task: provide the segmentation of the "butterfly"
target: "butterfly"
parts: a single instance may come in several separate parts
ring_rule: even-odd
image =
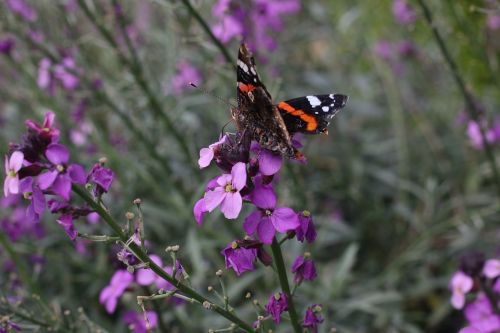
[[[238,55],[237,66],[237,97],[238,107],[232,110],[232,116],[236,123],[239,132],[243,137],[247,137],[258,142],[261,147],[290,158],[299,159],[304,157],[292,144],[292,136],[296,133],[315,134],[328,133],[327,128],[331,119],[345,106],[348,100],[348,96],[334,93],[319,95],[310,95],[296,98],[274,104],[271,95],[261,81],[256,69],[255,60],[245,44],[241,44]]]

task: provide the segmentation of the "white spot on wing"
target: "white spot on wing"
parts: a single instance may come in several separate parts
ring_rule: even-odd
[[[251,70],[252,74],[256,75],[257,74],[255,68],[254,67],[250,67],[250,72]]]
[[[238,59],[237,62],[238,67],[239,67],[246,73],[248,73],[248,69],[249,70],[247,65],[245,63]]]
[[[315,107],[321,105],[321,101],[315,96],[311,96],[313,95],[309,96],[306,96],[306,97],[308,100],[311,106],[311,107]]]
[[[322,108],[323,112],[328,112],[329,111],[329,107],[327,106],[323,106]]]
[[[335,99],[334,94],[329,94],[329,98],[334,100]]]

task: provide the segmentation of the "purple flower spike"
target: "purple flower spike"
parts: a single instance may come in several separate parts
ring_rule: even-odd
[[[127,311],[123,316],[123,320],[134,333],[145,333],[149,332],[157,326],[158,322],[158,317],[155,311],[147,311],[145,314],[147,318],[148,326],[147,325],[143,314],[132,311]]]
[[[297,257],[292,267],[292,273],[295,273],[294,280],[295,284],[300,285],[303,280],[313,281],[317,276],[315,266],[313,260],[309,258],[309,254],[305,254],[307,255]]]
[[[223,144],[226,140],[226,136],[224,135],[220,140],[212,144],[207,148],[202,148],[199,153],[200,157],[198,161],[198,162],[200,169],[206,167],[210,164],[214,157],[214,150],[219,146]]]
[[[303,321],[302,326],[311,330],[311,332],[316,333],[318,332],[318,324],[322,323],[324,319],[323,319],[319,313],[320,313],[322,309],[321,305],[315,304],[307,308],[305,316]]]
[[[104,288],[101,292],[99,298],[99,302],[104,305],[107,312],[111,314],[115,311],[117,305],[117,301],[124,292],[129,285],[133,282],[133,275],[124,269],[116,271],[111,280],[109,285]]]
[[[242,207],[242,198],[240,192],[246,184],[247,175],[246,174],[246,167],[244,163],[240,162],[234,165],[231,171],[231,174],[224,174],[217,179],[218,186],[214,189],[205,193],[204,201],[205,207],[209,213],[217,207],[220,206],[221,211],[227,219],[234,219],[238,217]]]
[[[287,302],[286,295],[282,293],[276,293],[270,297],[269,301],[265,308],[268,313],[272,316],[274,322],[278,324],[280,323],[281,317],[280,319],[281,314],[285,311],[288,311],[288,306]]]
[[[24,159],[24,154],[19,151],[14,151],[10,157],[5,156],[5,167],[6,177],[4,181],[4,194],[6,197],[10,194],[19,194],[19,178],[18,171],[22,168]]]
[[[500,276],[500,260],[496,259],[490,259],[485,262],[485,264],[483,270],[484,275],[489,278],[492,279],[496,278],[496,277]]]
[[[253,271],[254,269],[253,263],[257,257],[257,250],[253,248],[248,249],[240,247],[236,241],[234,241],[225,248],[222,252],[225,258],[226,268],[231,268],[235,271],[238,276],[247,271]]]
[[[298,239],[301,243],[305,240],[310,243],[314,242],[317,235],[310,211],[304,210],[299,216],[300,225],[295,231]]]
[[[74,183],[82,185],[85,184],[85,171],[80,165],[74,164],[66,166],[69,159],[69,152],[62,144],[50,144],[47,148],[45,154],[47,158],[53,165],[49,170],[38,177],[38,184],[41,190],[45,190],[50,188],[53,192],[68,201],[70,197],[71,188],[71,184]]]
[[[465,295],[472,289],[473,285],[473,280],[471,277],[460,271],[457,271],[453,276],[450,283],[450,287],[452,291],[451,303],[454,308],[458,309],[462,309],[465,304]]]

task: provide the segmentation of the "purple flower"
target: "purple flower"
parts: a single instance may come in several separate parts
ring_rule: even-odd
[[[480,130],[479,124],[474,121],[469,121],[467,128],[467,135],[473,147],[478,150],[483,149],[484,145],[483,139]],[[500,140],[500,124],[496,124],[492,129],[485,128],[485,133],[487,143],[494,143]]]
[[[212,144],[207,148],[203,148],[201,149],[199,154],[200,156],[198,162],[200,169],[203,168],[207,167],[213,159],[214,157],[214,151],[216,148],[224,143],[226,139],[226,138],[225,134],[220,140]]]
[[[271,295],[271,296],[268,303],[265,307],[266,311],[272,316],[274,322],[278,324],[279,324],[281,319],[280,317],[281,315],[284,311],[288,311],[288,307],[286,295],[282,293],[278,293]]]
[[[493,279],[499,276],[500,276],[500,260],[496,259],[490,259],[485,262],[485,264],[483,270],[483,274],[487,277],[491,279]]]
[[[43,190],[51,189],[56,194],[68,201],[70,197],[71,188],[71,184],[74,183],[82,185],[85,184],[85,172],[82,166],[75,164],[67,165],[69,158],[69,152],[62,144],[50,144],[45,152],[46,158],[52,163],[52,167],[46,172],[42,174],[38,177],[38,186]]]
[[[58,224],[62,227],[71,240],[73,241],[75,240],[77,236],[77,232],[73,224],[73,219],[72,215],[64,214],[66,215],[62,215],[56,220]]]
[[[450,288],[452,291],[451,303],[454,308],[458,309],[462,309],[465,303],[465,295],[472,289],[473,285],[473,279],[461,271],[457,271],[453,276],[450,283]]]
[[[295,230],[297,238],[300,242],[307,240],[307,242],[311,243],[315,241],[317,235],[310,211],[304,210],[299,215],[299,220],[300,224]]]
[[[305,254],[307,255],[297,257],[292,267],[292,273],[295,273],[294,280],[295,284],[300,285],[303,280],[313,281],[317,276],[315,266],[313,260],[309,258],[309,255]]]
[[[416,15],[415,13],[408,3],[404,0],[394,0],[392,4],[392,12],[397,22],[402,25],[408,25],[414,23],[416,19]]]
[[[493,309],[488,298],[482,293],[478,295],[477,299],[466,307],[464,311],[464,315],[469,322],[471,326],[477,329],[481,332],[486,333],[490,333],[497,332],[500,328],[500,317],[494,313]]]
[[[222,43],[226,44],[234,38],[241,37],[243,33],[243,29],[242,22],[238,20],[232,16],[223,16],[220,22],[212,27],[212,32]]]
[[[42,125],[37,124],[32,120],[28,119],[25,123],[28,129],[36,133],[40,137],[41,137],[43,141],[47,141],[49,143],[55,143],[58,141],[60,133],[58,129],[54,127],[55,118],[55,114],[52,112],[47,112],[44,117],[44,121],[43,121]]]
[[[167,291],[176,289],[175,287],[167,281],[166,281],[161,277],[157,275],[154,271],[148,268],[143,268],[138,270],[136,276],[136,282],[140,285],[148,286],[155,283],[158,289],[162,289]],[[173,270],[171,266],[162,267],[162,262],[160,257],[156,255],[151,255],[150,257],[153,262],[157,265],[163,268],[164,271],[171,275],[173,274]],[[176,274],[175,279],[180,280],[182,277],[183,268],[178,259],[176,262]]]
[[[258,161],[259,171],[262,175],[269,176],[276,174],[280,169],[283,163],[283,159],[281,155],[272,152],[266,149],[261,148],[258,144],[254,142],[251,147],[251,151],[253,151],[257,156]]]
[[[500,28],[500,15],[489,15],[487,19],[487,27],[491,30],[499,30]]]
[[[117,301],[124,292],[129,285],[133,282],[133,275],[125,270],[119,270],[114,273],[109,285],[104,288],[101,292],[99,298],[99,302],[104,305],[107,312],[112,313],[116,310]]]
[[[7,55],[10,55],[15,46],[15,40],[11,37],[7,37],[0,40],[0,53]]]
[[[67,90],[71,91],[77,88],[79,83],[79,78],[72,73],[76,71],[76,66],[73,57],[65,56],[61,63],[54,65],[54,77],[60,81],[63,87]]]
[[[245,220],[243,227],[244,231],[249,235],[256,233],[261,241],[266,244],[271,244],[276,232],[284,233],[288,231],[296,229],[300,224],[298,216],[291,208],[285,207],[276,208],[276,197],[274,193],[264,186],[259,186],[257,182],[254,192],[251,196],[252,201],[259,209],[248,216]]]
[[[24,154],[19,151],[14,151],[10,157],[5,156],[5,167],[6,177],[4,181],[4,194],[6,197],[12,194],[19,194],[19,178],[18,171],[22,168],[24,159]]]
[[[472,326],[468,326],[463,328],[457,333],[484,333],[484,332]]]
[[[392,59],[394,51],[393,49],[393,45],[388,41],[384,40],[380,40],[375,44],[374,48],[374,52],[377,56],[383,60],[388,60]]]
[[[39,88],[44,89],[49,89],[49,91],[52,87],[52,82],[53,84],[51,70],[52,63],[49,58],[44,58],[40,60],[38,70],[37,84]]]
[[[25,1],[26,0],[7,0],[7,4],[10,10],[14,13],[20,16],[26,21],[30,22],[34,22],[37,18],[37,14],[36,13]]]
[[[205,207],[209,213],[217,207],[220,206],[221,211],[227,219],[234,219],[238,217],[242,207],[242,198],[240,192],[246,184],[247,175],[246,174],[246,167],[244,163],[240,162],[234,165],[231,171],[231,174],[224,174],[216,179],[218,186],[211,190],[205,193],[204,200]]]
[[[226,268],[231,268],[235,271],[238,276],[247,271],[253,271],[254,269],[253,263],[256,259],[257,255],[257,250],[253,248],[248,249],[240,247],[236,241],[231,242],[222,252],[225,258]]]
[[[100,195],[103,193],[107,193],[112,183],[114,178],[114,174],[112,170],[108,168],[103,167],[101,163],[96,163],[92,169],[87,177],[87,183],[95,183],[96,187],[94,193],[96,195]]]
[[[23,195],[25,199],[29,199],[31,201],[28,207],[26,212],[26,216],[29,221],[35,222],[39,222],[42,214],[44,213],[46,206],[45,198],[43,193],[38,186],[34,185],[32,177],[27,177],[22,179],[20,183],[20,191]]]
[[[151,329],[156,327],[158,323],[158,317],[155,311],[148,311],[144,314],[147,318],[147,325],[143,314],[132,311],[127,311],[123,316],[123,320],[133,332],[138,333],[146,333],[151,331]]]
[[[314,333],[318,333],[318,324],[322,323],[324,319],[321,317],[320,313],[322,309],[321,305],[315,304],[307,308],[304,319],[302,325],[303,327],[308,328]]]
[[[170,93],[174,95],[179,95],[185,91],[189,87],[190,83],[195,83],[193,84],[199,85],[202,81],[201,75],[199,71],[193,66],[184,60],[177,63],[177,72],[175,76],[171,80],[169,88],[167,88],[167,93]]]

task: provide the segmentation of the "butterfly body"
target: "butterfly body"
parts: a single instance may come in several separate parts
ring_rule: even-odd
[[[261,81],[257,72],[254,59],[243,43],[239,50],[237,65],[237,86],[238,108],[232,110],[232,115],[237,125],[239,131],[244,136],[248,136],[253,140],[257,141],[261,147],[291,158],[298,158],[302,156],[292,144],[292,135],[298,132],[309,134],[327,133],[327,127],[332,117],[347,103],[348,97],[342,94],[310,95],[274,104],[269,93]]]

